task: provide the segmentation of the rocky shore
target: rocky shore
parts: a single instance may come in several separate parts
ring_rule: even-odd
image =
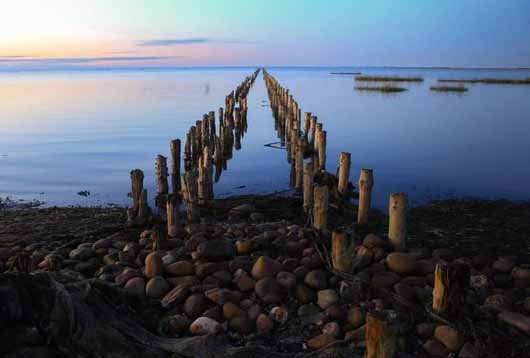
[[[165,220],[154,213],[143,227],[126,225],[126,210],[119,208],[60,208],[8,210],[0,212],[0,293],[0,356],[11,357],[108,357],[255,356],[362,357],[374,333],[366,329],[370,320],[381,320],[391,326],[397,357],[524,357],[530,341],[530,204],[465,200],[441,201],[410,210],[406,252],[394,252],[387,238],[386,217],[376,212],[371,213],[369,226],[354,226],[355,207],[330,207],[330,227],[341,227],[351,242],[352,269],[346,273],[333,270],[330,260],[331,234],[306,227],[300,197],[247,196],[214,201],[202,223],[181,227],[176,238],[166,238],[160,229]],[[441,262],[463,268],[469,275],[457,316],[442,317],[432,311],[435,266]]]

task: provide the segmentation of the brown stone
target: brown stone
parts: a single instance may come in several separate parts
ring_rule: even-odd
[[[243,316],[239,316],[241,317],[236,317],[230,320],[229,323],[229,327],[233,330],[239,333],[244,335],[252,333],[255,329],[255,321]]]
[[[418,266],[416,256],[412,254],[404,253],[392,253],[387,256],[386,261],[387,267],[391,270],[401,275],[408,275],[412,274],[418,270]]]
[[[256,293],[264,302],[269,303],[277,303],[281,302],[281,289],[275,278],[270,277],[266,277],[261,279],[256,283],[255,288]]]
[[[164,267],[161,256],[156,252],[151,252],[153,253],[148,254],[146,258],[145,259],[145,276],[149,278],[151,278],[157,276],[163,276],[164,274]]]
[[[269,258],[265,256],[262,256],[257,259],[252,268],[251,274],[253,278],[257,280],[261,279],[265,277],[275,277],[282,268],[281,263],[274,259]]]
[[[123,288],[127,291],[141,298],[145,297],[145,281],[143,277],[134,277],[130,279],[129,279]]]
[[[515,264],[511,258],[507,257],[500,257],[493,263],[492,267],[495,271],[505,273],[509,273],[515,266]]]
[[[256,326],[258,333],[266,333],[270,332],[274,328],[274,324],[273,322],[267,315],[263,314],[259,314],[259,315],[256,320]]]
[[[435,340],[427,340],[423,345],[423,349],[432,356],[435,357],[442,357],[446,358],[448,356],[449,352],[445,346],[439,342]]]
[[[352,326],[353,328],[357,328],[362,326],[365,322],[366,318],[366,315],[364,311],[359,307],[353,307],[349,309],[348,314],[348,321]]]
[[[155,276],[150,279],[147,283],[145,289],[147,298],[148,297],[157,299],[163,297],[169,290],[169,285],[163,277],[159,276]]]
[[[514,327],[520,330],[530,336],[530,317],[523,315],[519,313],[507,311],[501,311],[497,317],[498,320]]]
[[[317,350],[330,344],[336,341],[335,337],[325,334],[321,334],[317,336],[310,339],[307,343],[308,347],[314,350]]]
[[[208,303],[204,295],[200,294],[193,294],[186,299],[184,304],[183,309],[187,316],[193,319],[197,318],[197,317],[201,316],[208,306]]]
[[[437,326],[434,332],[434,337],[445,346],[448,350],[452,352],[456,352],[460,349],[464,342],[458,332],[453,328],[449,326],[445,325]]]
[[[162,298],[161,303],[162,307],[166,308],[170,308],[177,304],[181,303],[188,297],[189,293],[189,287],[187,286],[177,286],[171,290]]]
[[[286,271],[281,271],[276,275],[276,279],[280,286],[284,287],[286,289],[291,289],[295,287],[297,282],[296,277],[294,274]]]
[[[434,333],[434,331],[437,325],[433,323],[421,323],[416,326],[416,332],[418,336],[424,339],[429,339],[433,337]]]
[[[245,317],[247,316],[246,312],[236,305],[230,302],[227,302],[222,306],[223,312],[224,317],[228,320],[230,320],[236,317]]]
[[[367,248],[372,249],[376,247],[380,247],[385,245],[385,241],[378,236],[374,234],[368,234],[363,240],[363,245]]]
[[[205,292],[205,296],[211,301],[219,305],[222,305],[227,302],[231,302],[237,304],[241,299],[241,292],[234,291],[227,289],[218,288],[214,288],[209,290]]]
[[[167,266],[166,265],[165,271],[167,275],[174,276],[185,276],[194,275],[195,273],[195,268],[194,264],[188,261],[182,260],[184,261],[178,261]]]

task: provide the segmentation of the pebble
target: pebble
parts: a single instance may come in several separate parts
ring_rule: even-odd
[[[155,276],[150,279],[147,283],[145,287],[146,296],[151,298],[158,299],[164,296],[169,290],[169,285],[163,277],[159,276]]]
[[[269,315],[272,320],[282,325],[286,323],[289,317],[288,312],[286,308],[279,306],[275,306],[277,307],[272,308]]]
[[[307,343],[308,347],[314,350],[317,350],[332,343],[337,340],[334,337],[323,333],[319,335],[310,339]]]
[[[445,346],[448,350],[452,352],[456,352],[460,349],[464,342],[462,340],[458,332],[453,328],[449,326],[445,325],[440,325],[435,328],[434,333],[434,337]]]
[[[434,333],[434,331],[437,325],[433,323],[421,323],[416,326],[416,332],[419,337],[425,339],[429,339],[433,337]]]
[[[327,289],[328,285],[326,274],[324,271],[320,270],[313,270],[306,274],[304,281],[306,285],[310,287],[319,290]]]
[[[236,317],[245,317],[247,316],[246,312],[236,305],[230,302],[226,302],[222,307],[224,317],[228,320],[230,320]]]
[[[276,275],[276,279],[279,285],[286,289],[291,289],[295,287],[297,282],[296,277],[293,273],[285,271],[281,271]]]
[[[353,328],[357,328],[361,326],[365,323],[366,319],[366,315],[364,311],[364,310],[359,307],[353,307],[349,309],[347,317],[348,322],[352,325]]]
[[[316,292],[307,286],[303,284],[299,284],[296,286],[295,293],[298,300],[301,304],[304,304],[316,301],[317,300],[317,296]]]
[[[194,319],[202,315],[206,309],[208,305],[207,301],[203,294],[192,294],[185,300],[184,304],[183,309],[186,315],[192,319]]]
[[[281,288],[275,279],[271,277],[265,277],[256,282],[255,289],[256,294],[266,303],[277,303],[281,301]]]
[[[189,288],[190,287],[182,285],[184,286],[177,286],[171,290],[162,298],[161,303],[162,307],[166,308],[170,308],[177,304],[181,303],[188,297],[189,293]]]
[[[163,276],[164,274],[164,266],[162,260],[160,256],[157,252],[153,252],[149,254],[148,254],[145,259],[145,276],[149,278],[151,278],[157,276]]]
[[[386,264],[389,269],[401,275],[409,275],[415,272],[418,268],[417,260],[415,255],[406,253],[392,253],[387,256],[386,260]]]
[[[530,317],[524,315],[516,312],[505,311],[501,311],[497,316],[498,320],[514,327],[524,332],[525,334],[530,335]]]
[[[269,258],[265,256],[260,256],[256,261],[252,267],[251,274],[254,279],[259,280],[265,277],[275,277],[282,267],[281,263],[274,259]]]
[[[125,283],[124,289],[132,293],[141,298],[145,297],[145,285],[146,287],[145,281],[143,277],[134,277],[130,279],[129,279],[126,284]]]
[[[174,276],[185,276],[194,275],[195,273],[195,268],[194,264],[188,261],[182,260],[184,261],[177,261],[170,264],[165,267],[165,271],[167,275]]]
[[[239,316],[234,318],[229,321],[229,327],[233,330],[239,333],[244,335],[252,333],[255,329],[255,321],[243,316]]]
[[[266,333],[270,332],[274,328],[274,324],[272,320],[266,315],[262,313],[261,315],[260,313],[256,320],[256,327],[258,332],[261,333]]]
[[[235,272],[233,281],[236,286],[238,287],[240,291],[245,292],[253,291],[256,283],[254,279],[247,274],[247,272],[241,269],[239,269]]]
[[[337,337],[339,336],[341,331],[340,328],[339,324],[336,322],[329,322],[325,324],[322,330],[322,333],[333,337]]]
[[[325,290],[318,291],[317,296],[317,300],[318,304],[321,308],[325,310],[327,308],[335,304],[339,301],[339,297],[335,290],[329,289]]]
[[[217,239],[204,242],[198,245],[196,250],[198,255],[201,259],[216,261],[220,261],[230,259],[234,257],[236,253],[236,249],[234,243],[228,240],[221,239]]]
[[[439,342],[435,340],[427,340],[423,345],[423,349],[432,356],[435,357],[447,357],[449,354],[449,352],[445,346]]]
[[[211,301],[219,305],[222,305],[227,302],[231,302],[237,304],[241,299],[241,294],[240,292],[222,288],[214,288],[205,292],[205,296]]]
[[[222,331],[222,325],[218,322],[210,318],[202,316],[198,318],[191,324],[189,329],[192,334],[215,334]]]

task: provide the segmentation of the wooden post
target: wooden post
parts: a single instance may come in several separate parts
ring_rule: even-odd
[[[172,192],[175,196],[175,200],[177,195],[180,191],[180,168],[181,164],[180,161],[181,147],[181,143],[180,139],[175,139],[170,142],[170,150],[171,172]]]
[[[199,221],[199,214],[197,204],[197,195],[196,176],[195,171],[189,171],[181,176],[181,184],[183,196],[186,204],[187,218],[189,223],[195,223]]]
[[[327,132],[323,130],[317,132],[317,136],[318,160],[318,169],[322,171],[323,170],[325,170],[326,158],[326,138]]]
[[[348,193],[348,187],[350,170],[351,160],[351,154],[346,152],[341,152],[339,160],[339,165],[338,192],[345,197]]]
[[[313,163],[308,163],[304,165],[303,192],[303,205],[304,211],[307,215],[313,204],[313,177],[314,173],[313,168]]]
[[[304,162],[303,158],[304,146],[304,142],[303,138],[298,138],[298,142],[296,148],[296,157],[295,168],[296,172],[295,177],[295,188],[298,189],[302,189],[303,187],[303,168]]]
[[[168,236],[175,237],[178,231],[178,205],[177,194],[173,194],[168,197],[167,204],[167,226]]]
[[[470,272],[469,267],[462,264],[448,264],[442,261],[436,265],[434,276],[434,283],[432,307],[434,313],[447,318],[457,317],[461,311],[465,309],[466,294],[469,286]]]
[[[314,188],[313,201],[314,199],[313,216],[313,228],[322,231],[327,229],[327,216],[329,195],[329,191],[326,185],[316,186]]]
[[[304,134],[303,134],[306,141],[308,140],[309,130],[310,130],[311,116],[311,112],[305,112],[304,119]]]
[[[389,206],[389,231],[388,236],[391,243],[396,251],[404,251],[406,247],[406,222],[407,200],[406,194],[402,193],[393,193],[390,195]]]
[[[133,207],[136,212],[139,208],[140,202],[143,188],[143,184],[144,176],[143,171],[139,169],[135,169],[130,172],[131,182],[131,194],[133,201]]]
[[[147,218],[149,215],[148,196],[148,194],[147,189],[143,189],[141,193],[140,201],[139,202],[138,217],[143,218]]]
[[[333,269],[340,272],[350,272],[354,253],[351,246],[346,232],[341,229],[333,231],[332,235],[331,248],[331,257],[332,261]]]
[[[385,311],[375,311],[367,314],[366,321],[366,331],[365,335],[366,345],[366,358],[393,358],[397,350],[397,328],[394,323],[393,320],[384,316],[388,316]]]
[[[367,224],[368,222],[369,211],[371,206],[371,195],[373,184],[373,169],[361,169],[360,177],[358,183],[359,194],[358,207],[358,212],[357,223],[363,225]]]
[[[155,200],[157,203],[157,207],[161,208],[165,207],[165,202],[164,198],[168,193],[168,175],[167,162],[167,158],[159,154],[156,158],[155,170],[157,181],[156,185],[157,189],[157,199]]]

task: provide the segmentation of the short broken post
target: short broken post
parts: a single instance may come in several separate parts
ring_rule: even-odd
[[[397,326],[394,324],[395,318],[389,316],[396,313],[389,311],[375,311],[367,314],[366,321],[366,331],[365,335],[366,347],[366,358],[393,358],[397,350]]]
[[[357,223],[361,225],[367,224],[371,205],[371,195],[374,182],[373,181],[373,169],[361,169],[360,177],[358,183],[359,197],[358,204],[358,208]]]
[[[314,186],[313,201],[314,199],[313,214],[313,228],[317,230],[323,231],[327,229],[327,215],[328,211],[329,191],[328,187],[325,185]]]
[[[470,271],[468,267],[462,264],[449,264],[443,261],[436,264],[434,275],[434,288],[432,293],[433,297],[432,306],[433,312],[443,317],[449,318],[456,317],[465,307],[466,294],[469,286],[470,276]]]
[[[350,241],[346,232],[342,229],[338,229],[332,232],[331,247],[331,255],[333,270],[341,272],[350,272],[352,265],[352,261],[354,257],[354,252],[352,252],[352,248],[350,245]]]
[[[338,191],[340,195],[345,196],[348,194],[348,187],[350,171],[351,161],[351,154],[346,152],[341,152],[339,160],[339,170],[338,187]]]
[[[390,195],[389,206],[389,228],[388,237],[395,251],[404,251],[406,247],[406,215],[408,203],[407,195],[403,193],[393,193]]]
[[[140,204],[143,189],[143,185],[144,175],[142,170],[138,169],[135,169],[130,172],[131,180],[131,194],[133,201],[133,208],[137,214]]]
[[[169,237],[176,237],[178,230],[178,205],[177,194],[173,194],[168,196],[167,205],[167,229]]]

